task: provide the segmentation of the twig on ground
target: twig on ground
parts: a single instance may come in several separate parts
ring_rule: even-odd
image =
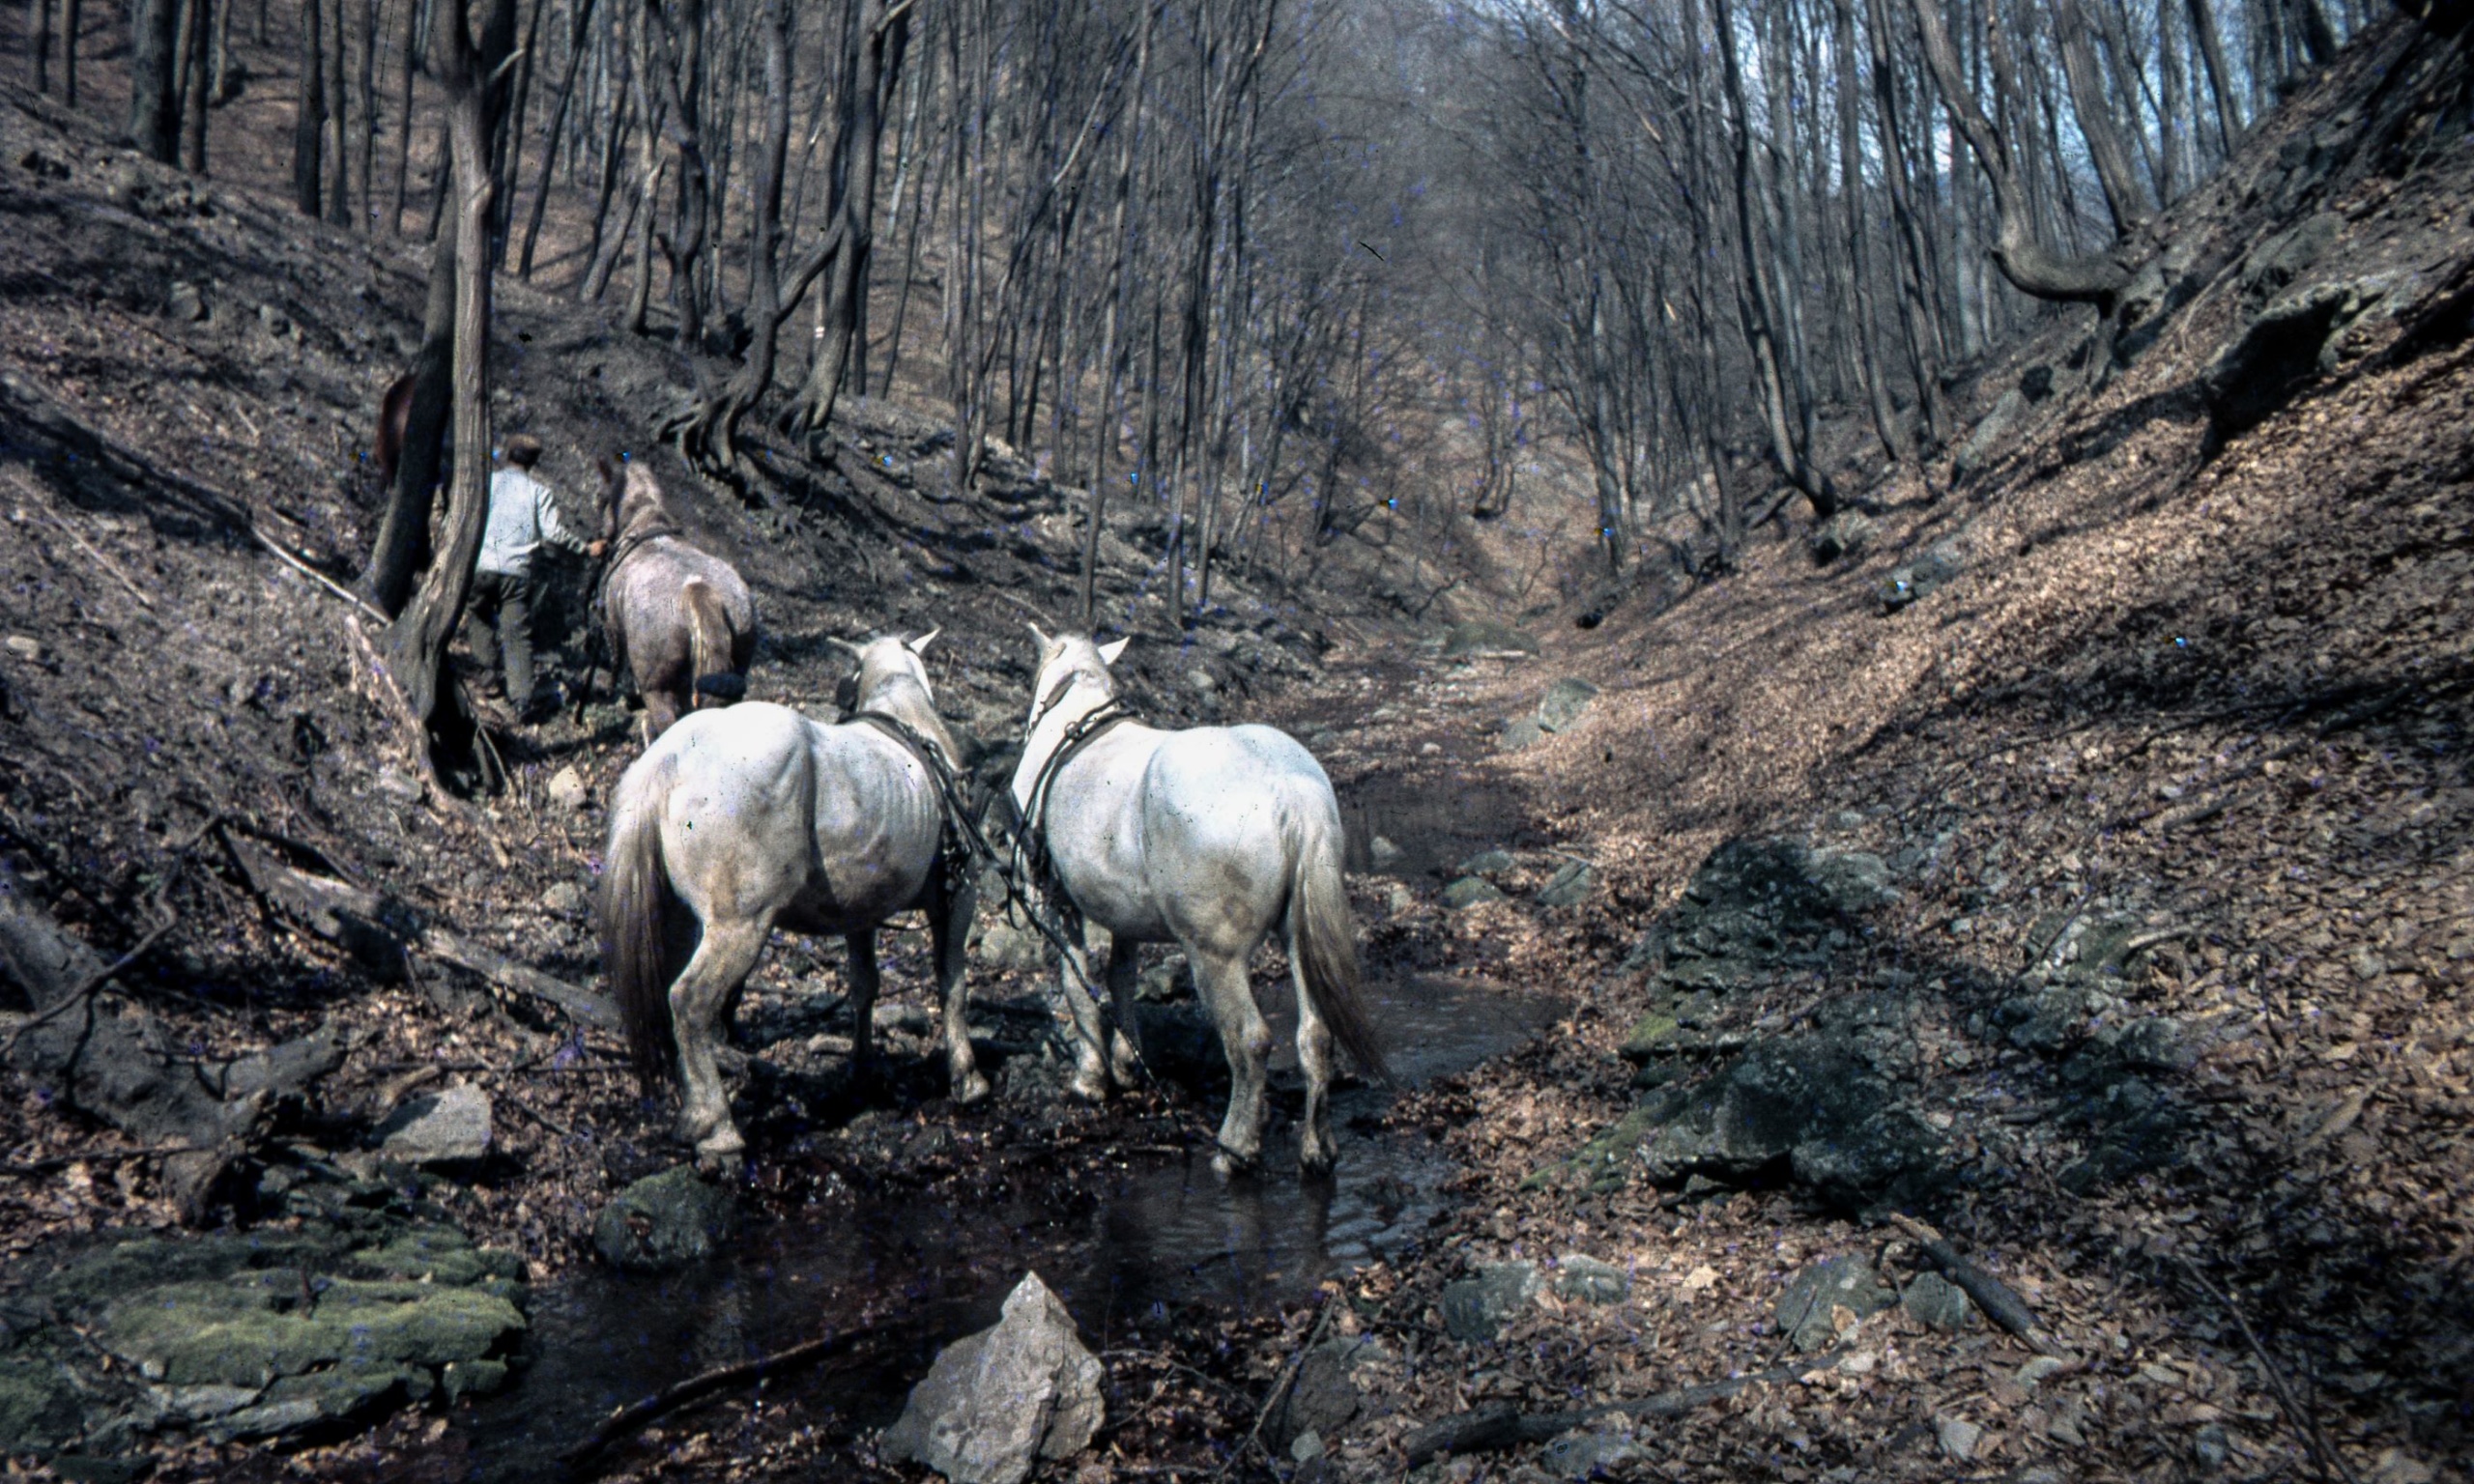
[[[1308,1356],[1322,1334],[1335,1311],[1344,1303],[1344,1299],[1336,1292],[1326,1298],[1314,1323],[1272,1390],[1266,1397],[1244,1440],[1223,1459],[1213,1477],[1221,1478],[1250,1447],[1257,1443],[1264,1423],[1282,1402],[1298,1377]]]
[[[508,1092],[503,1091],[501,1097],[503,1101],[516,1112],[548,1129],[561,1138],[572,1142],[580,1136],[571,1128],[531,1107]]]
[[[2226,1292],[2218,1288],[2190,1260],[2177,1254],[2175,1260],[2187,1275],[2232,1318],[2265,1376],[2283,1411],[2309,1446],[2323,1479],[2333,1470],[2346,1484],[2362,1484],[2359,1477],[2340,1452],[2328,1442],[2315,1414],[2299,1401],[2239,1307]]]
[[[1959,1254],[1934,1227],[1903,1213],[1891,1213],[1888,1219],[1918,1243],[1922,1251],[1999,1326],[2022,1339],[2040,1354],[2065,1359],[2075,1358],[2040,1325],[2021,1298],[2011,1289]]]
[[[560,1455],[561,1461],[577,1473],[614,1443],[661,1415],[714,1393],[834,1356],[879,1332],[879,1327],[871,1323],[847,1331],[812,1339],[750,1360],[713,1368],[692,1376],[610,1415],[581,1441]]]
[[[333,595],[351,604],[383,624],[392,622],[388,615],[360,596],[328,577],[265,534],[252,520],[247,532],[259,544],[284,563],[308,578]]]

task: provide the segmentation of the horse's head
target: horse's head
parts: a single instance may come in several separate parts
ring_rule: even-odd
[[[1101,645],[1086,636],[1068,634],[1052,638],[1031,623],[1029,629],[1041,646],[1031,710],[1026,725],[1026,732],[1061,704],[1068,694],[1080,687],[1097,701],[1114,696],[1114,684],[1108,669],[1121,656],[1131,638],[1121,638]]]
[[[605,536],[618,537],[640,528],[676,525],[665,495],[644,460],[630,460],[616,469],[605,459],[600,466],[605,483],[604,501],[611,514],[606,518]]]
[[[833,641],[853,656],[858,668],[855,686],[856,710],[877,712],[901,719],[943,749],[949,764],[959,762],[959,750],[935,709],[929,678],[921,657],[940,631],[933,630],[908,642],[893,636],[877,636],[861,644]]]

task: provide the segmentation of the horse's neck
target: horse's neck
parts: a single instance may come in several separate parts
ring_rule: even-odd
[[[942,750],[949,765],[957,762],[954,742],[925,689],[909,676],[900,676],[873,688],[859,699],[857,711],[882,714],[899,721]]]
[[[1114,696],[1098,687],[1077,684],[1030,732],[1017,772],[1014,789],[1018,807],[1027,813],[1032,802],[1029,794],[1041,772],[1049,767],[1050,763],[1082,721],[1115,701]]]

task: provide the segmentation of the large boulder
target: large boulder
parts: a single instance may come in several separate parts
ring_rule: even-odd
[[[1105,1415],[1101,1362],[1082,1345],[1069,1312],[1035,1273],[1028,1273],[1006,1300],[998,1325],[946,1346],[909,1397],[904,1412],[882,1440],[886,1455],[926,1465],[958,1484],[1021,1484],[1040,1459],[1067,1459],[1086,1447]]]
[[[1681,1187],[1695,1177],[1734,1186],[1784,1176],[1825,1205],[1852,1211],[1913,1198],[1945,1184],[1949,1177],[1942,1139],[1910,1103],[1902,1088],[1877,1070],[1870,1046],[1843,1029],[1780,1039],[1758,1043],[1693,1089],[1664,1088],[1576,1156],[1581,1172],[1596,1182],[1617,1180],[1636,1165],[1657,1185]]]
[[[1480,655],[1535,655],[1541,649],[1539,640],[1528,632],[1498,621],[1482,619],[1453,624],[1445,635],[1443,654],[1447,658],[1462,658]]]
[[[1911,561],[1894,568],[1876,589],[1884,614],[1894,613],[1927,597],[1959,576],[1966,567],[1966,552],[1959,540],[1951,539],[1937,543]]]
[[[1599,694],[1599,688],[1587,680],[1576,677],[1565,677],[1553,683],[1540,699],[1535,714],[1539,726],[1547,732],[1562,732],[1569,729],[1590,708]]]
[[[1527,1261],[1479,1267],[1471,1277],[1446,1285],[1440,1302],[1446,1329],[1453,1338],[1469,1342],[1492,1342],[1510,1320],[1530,1306],[1544,1284],[1537,1266]]]
[[[1740,838],[1720,845],[1705,860],[1677,904],[1659,917],[1635,944],[1625,963],[1629,972],[1648,974],[1654,988],[1723,990],[1758,982],[1772,973],[1822,964],[1833,931],[1843,933],[1864,914],[1896,899],[1888,870],[1879,857],[1865,852],[1820,847],[1782,838]]]
[[[1952,472],[1953,482],[1961,482],[1985,465],[2028,410],[2028,399],[2021,389],[2013,387],[2004,390],[1954,455]]]
[[[627,1271],[663,1271],[707,1258],[737,1234],[740,1211],[731,1190],[706,1179],[692,1165],[681,1165],[631,1184],[605,1207],[594,1221],[594,1248],[608,1262]]]
[[[434,1093],[421,1094],[408,1099],[375,1129],[371,1137],[382,1156],[407,1165],[433,1167],[470,1165],[487,1156],[493,1142],[493,1107],[487,1093],[475,1085],[459,1083]]]
[[[1797,1351],[1808,1353],[1827,1348],[1835,1339],[1840,1323],[1835,1314],[1843,1309],[1857,1321],[1891,1306],[1898,1297],[1884,1287],[1871,1264],[1859,1254],[1846,1254],[1827,1258],[1801,1270],[1788,1284],[1774,1305],[1773,1318],[1779,1332],[1789,1335]]]
[[[2391,285],[2382,278],[2367,277],[2313,283],[2295,287],[2268,301],[2212,359],[2200,376],[2200,390],[2210,414],[2209,441],[2218,444],[2264,420],[2310,382],[2333,371],[2346,332],[2370,312],[2385,305]]]

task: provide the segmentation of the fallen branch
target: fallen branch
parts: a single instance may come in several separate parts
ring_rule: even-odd
[[[2187,1275],[2232,1318],[2265,1376],[2283,1411],[2310,1447],[2323,1480],[2332,1470],[2347,1484],[2362,1484],[2359,1477],[2340,1452],[2328,1443],[2315,1414],[2303,1407],[2249,1324],[2243,1310],[2186,1258],[2176,1255],[2175,1259]]]
[[[1917,1242],[1921,1250],[1999,1327],[2022,1339],[2040,1354],[2066,1359],[2074,1358],[2050,1333],[2041,1327],[2024,1300],[2014,1291],[1959,1254],[1934,1227],[1903,1213],[1891,1213],[1888,1219]]]
[[[391,621],[388,615],[360,596],[317,570],[265,534],[252,520],[248,528],[248,534],[268,551],[293,569],[307,577],[333,595],[353,605],[383,624]]]
[[[473,973],[504,990],[547,1001],[587,1025],[613,1031],[620,1025],[617,1007],[603,996],[514,960],[426,921],[402,902],[373,892],[298,870],[252,843],[231,838],[234,853],[256,890],[317,935],[368,958],[416,949]]]
[[[1281,1404],[1301,1372],[1306,1360],[1327,1327],[1333,1314],[1342,1301],[1337,1294],[1325,1300],[1315,1321],[1272,1390],[1257,1411],[1252,1425],[1238,1446],[1223,1458],[1213,1477],[1219,1479],[1251,1447],[1256,1444],[1265,1421]]]
[[[877,1333],[880,1327],[865,1324],[857,1328],[810,1340],[749,1360],[705,1370],[611,1414],[588,1438],[559,1455],[561,1462],[577,1472],[616,1442],[657,1417],[711,1394],[834,1356]]]
[[[1623,1415],[1638,1420],[1678,1416],[1734,1395],[1753,1385],[1793,1381],[1830,1364],[1825,1356],[1812,1363],[1770,1368],[1723,1381],[1668,1391],[1651,1397],[1565,1412],[1524,1414],[1510,1402],[1499,1402],[1443,1418],[1412,1431],[1402,1442],[1407,1465],[1413,1469],[1441,1454],[1464,1455],[1543,1441],[1606,1416]]]
[[[215,1146],[180,1143],[128,1149],[96,1151],[49,1156],[29,1161],[0,1165],[0,1178],[29,1178],[57,1172],[75,1164],[110,1164],[148,1158],[210,1152]]]

